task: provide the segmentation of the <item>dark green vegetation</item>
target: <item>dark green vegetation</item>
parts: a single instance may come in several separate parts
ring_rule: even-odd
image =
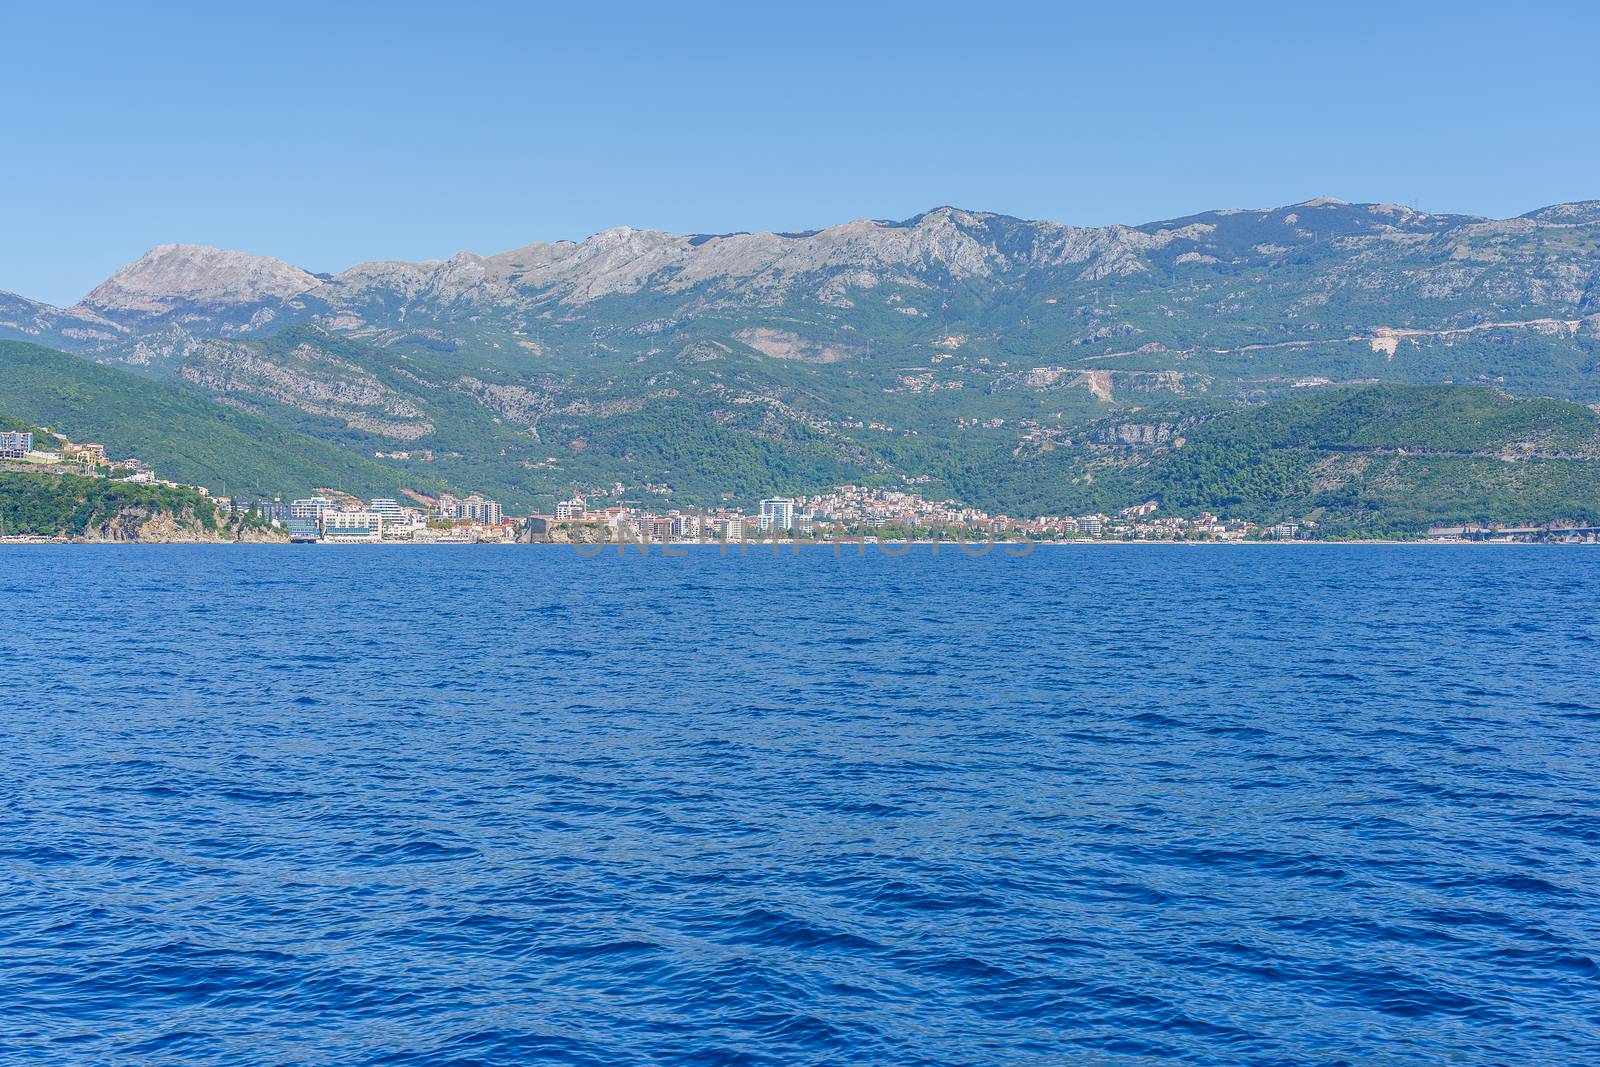
[[[1200,423],[1182,448],[1167,449],[1129,477],[1134,491],[1160,500],[1168,512],[1189,513],[1200,510],[1265,521],[1296,516],[1320,521],[1329,535],[1419,533],[1431,524],[1504,523],[1566,519],[1586,525],[1600,523],[1600,416],[1587,407],[1546,399],[1516,399],[1485,388],[1385,385],[1310,393]]]
[[[1600,204],[1571,204],[1511,220],[1429,215],[1398,207],[1319,200],[1275,209],[1214,212],[1144,226],[1083,229],[942,208],[902,223],[857,223],[812,235],[685,238],[635,231],[433,264],[374,264],[320,281],[285,265],[205,248],[171,250],[119,272],[110,300],[61,311],[14,298],[0,301],[0,334],[27,335],[162,381],[158,395],[121,388],[74,407],[37,380],[21,390],[0,370],[0,409],[153,461],[167,475],[245,491],[335,486],[359,493],[440,487],[494,493],[511,512],[546,508],[576,488],[596,503],[702,506],[855,481],[907,488],[1015,515],[1111,510],[1153,495],[1171,509],[1221,510],[1260,518],[1314,513],[1349,531],[1485,516],[1533,520],[1584,514],[1591,456],[1574,433],[1513,420],[1570,420],[1600,397]],[[287,276],[285,296],[186,301],[161,288],[207,274]],[[1427,394],[1349,392],[1369,385],[1482,387],[1556,399],[1535,410],[1465,388]],[[214,433],[152,440],[156,395]],[[94,423],[98,406],[120,413],[120,421]]]
[[[319,485],[368,494],[391,492],[419,481],[318,439],[220,403],[195,390],[172,383],[157,381],[30,344],[0,341],[0,410],[23,414],[34,425],[47,425],[76,442],[101,442],[115,459],[133,455],[153,465],[164,479],[238,493],[293,494]]]
[[[1484,387],[1381,384],[1301,391],[1257,405],[1207,409],[1181,404],[1090,422],[1020,455],[973,435],[954,448],[924,447],[911,461],[960,499],[978,499],[1011,514],[1107,512],[1152,499],[1164,514],[1195,515],[1204,512],[1266,523],[1288,518],[1313,519],[1326,537],[1420,533],[1431,525],[1572,520],[1587,524],[1600,521],[1600,415],[1584,406],[1556,400],[1515,398]]]
[[[42,536],[121,540],[134,540],[147,536],[205,539],[237,536],[238,526],[220,518],[214,503],[193,490],[151,485],[135,485],[92,477],[0,470],[0,534],[7,536]],[[151,523],[160,524],[159,534],[152,532]]]

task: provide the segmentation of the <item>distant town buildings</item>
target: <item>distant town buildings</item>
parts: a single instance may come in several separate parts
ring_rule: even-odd
[[[831,540],[927,539],[932,540],[1241,540],[1266,537],[1293,539],[1303,536],[1308,524],[1287,522],[1270,529],[1205,513],[1195,516],[1161,516],[1159,501],[1148,501],[1122,509],[1115,518],[1099,513],[1077,516],[1041,516],[1023,519],[991,514],[953,500],[930,500],[906,489],[841,484],[824,493],[793,498],[771,497],[758,501],[754,516],[727,507],[697,512],[674,508],[664,513],[622,505],[593,510],[577,496],[557,503],[553,515],[534,515],[525,521],[525,536],[535,540],[593,540],[593,531],[579,528],[604,524],[606,539],[637,543],[695,541],[712,543],[806,539]]]
[[[238,497],[233,500],[229,509],[233,514],[240,515],[252,514],[272,525],[283,525],[288,517],[288,505],[279,499],[258,498],[253,500],[247,497]]]
[[[911,490],[925,479],[898,487],[841,485],[815,495],[761,498],[751,516],[731,504],[709,509],[648,510],[621,500],[627,488],[620,484],[586,489],[589,495],[619,501],[594,507],[579,492],[555,503],[552,514],[507,521],[498,502],[477,492],[461,498],[447,493],[430,502],[419,496],[415,507],[384,496],[365,503],[343,492],[324,490],[286,503],[280,499],[216,498],[217,508],[235,515],[252,515],[286,532],[292,541],[350,543],[393,541],[421,543],[503,542],[521,540],[617,541],[634,543],[784,541],[855,541],[927,539],[932,541],[1053,540],[1295,540],[1316,535],[1314,522],[1289,519],[1264,526],[1208,514],[1162,516],[1160,501],[1150,500],[1120,509],[1114,518],[1100,513],[1019,518],[987,512],[950,499],[932,501]],[[82,463],[86,472],[130,482],[172,486],[135,457],[110,463],[100,444],[63,442],[60,454],[35,452],[32,432],[0,430],[0,458],[27,463]],[[1558,524],[1541,527],[1440,527],[1429,531],[1430,537],[1478,539],[1532,538],[1595,539],[1600,529]],[[669,486],[645,487],[664,496]],[[209,496],[205,487],[187,486],[193,492]]]
[[[321,495],[293,500],[286,506],[280,501],[258,501],[253,505],[258,514],[285,528],[292,541],[315,541],[345,543],[371,541],[453,542],[514,540],[516,524],[506,522],[499,503],[476,493],[463,499],[444,494],[426,510],[401,503],[395,498],[376,498],[366,504],[341,494],[339,500]],[[247,500],[234,503],[234,510],[249,510],[252,506]]]
[[[442,494],[434,506],[434,515],[438,520],[450,522],[465,521],[497,527],[504,519],[500,505],[492,499],[475,494],[462,499],[449,494]]]

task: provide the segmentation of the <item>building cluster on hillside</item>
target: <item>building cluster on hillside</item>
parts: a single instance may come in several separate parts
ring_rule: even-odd
[[[591,528],[591,539],[661,542],[805,538],[809,539],[935,537],[1064,539],[1176,540],[1180,539],[1243,540],[1251,538],[1295,539],[1301,536],[1302,524],[1291,522],[1264,527],[1207,514],[1191,517],[1155,517],[1158,505],[1151,502],[1124,509],[1115,515],[1047,516],[1024,519],[995,514],[951,500],[932,501],[910,491],[843,484],[818,495],[763,499],[752,515],[736,509],[654,511],[624,506],[590,508],[580,495],[558,502],[552,514],[531,516],[532,537],[554,537],[554,530]]]
[[[223,514],[252,515],[286,532],[291,540],[337,542],[370,541],[420,541],[467,542],[516,540],[519,525],[506,519],[498,502],[476,493],[462,498],[446,494],[420,508],[400,504],[399,500],[379,498],[366,503],[345,494],[321,495],[285,502],[280,499],[213,496],[207,488],[159,479],[149,465],[135,458],[112,459],[100,443],[76,443],[63,439],[59,450],[36,450],[32,431],[0,431],[0,459],[20,461],[34,465],[125,482],[189,490],[211,499]]]
[[[111,459],[103,445],[94,442],[76,443],[63,438],[59,449],[36,449],[34,434],[30,431],[0,431],[0,459],[24,461],[47,468],[69,468],[71,473],[109,478],[119,481],[137,484],[153,484],[173,488],[189,489],[208,496],[207,489],[159,479],[149,465],[136,458]]]
[[[624,505],[592,507],[578,494],[557,502],[551,514],[508,520],[497,501],[481,495],[416,497],[417,507],[388,497],[365,501],[329,490],[295,500],[212,497],[207,488],[161,480],[149,465],[135,458],[112,459],[100,443],[62,441],[59,450],[38,450],[31,431],[0,431],[0,458],[126,482],[186,489],[213,500],[223,513],[254,514],[295,541],[334,543],[387,542],[451,543],[571,540],[657,543],[918,538],[1012,540],[1293,540],[1315,535],[1315,523],[1290,520],[1267,526],[1205,513],[1195,516],[1161,516],[1154,500],[1122,509],[1116,513],[1013,518],[949,500],[930,500],[910,490],[843,484],[816,495],[762,499],[752,513],[739,508],[653,510]],[[1451,541],[1600,541],[1600,527],[1554,522],[1536,525],[1435,526],[1428,531],[1429,539]]]
[[[508,520],[498,502],[482,495],[415,497],[418,507],[388,497],[364,501],[332,489],[295,500],[212,497],[207,488],[159,479],[152,467],[136,458],[113,459],[100,443],[60,440],[59,450],[39,450],[32,431],[0,430],[0,459],[132,483],[185,489],[212,500],[223,513],[252,514],[297,541],[458,543],[539,540],[630,541],[640,543],[924,538],[1066,540],[1293,540],[1316,535],[1316,523],[1289,520],[1267,526],[1205,513],[1194,516],[1160,516],[1158,502],[1151,501],[1121,509],[1115,514],[1055,515],[1021,518],[991,513],[953,500],[930,500],[910,490],[842,484],[817,495],[763,498],[752,513],[739,508],[653,510],[624,505],[592,507],[577,493],[556,503],[552,513]],[[1600,542],[1600,527],[1558,521],[1540,524],[1436,526],[1427,531],[1429,540]],[[625,486],[619,483],[596,493],[622,495]]]

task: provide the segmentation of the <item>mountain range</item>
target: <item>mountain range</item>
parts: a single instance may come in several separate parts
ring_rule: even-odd
[[[1322,198],[1269,210],[1223,210],[1138,226],[1079,227],[941,207],[901,222],[858,221],[809,232],[681,236],[619,227],[588,238],[418,263],[366,262],[329,276],[266,257],[191,245],[162,245],[108,278],[71,309],[0,293],[0,337],[36,343],[164,382],[392,472],[397,483],[495,491],[512,508],[541,506],[577,488],[601,499],[699,504],[857,480],[909,484],[1012,512],[1069,510],[1110,503],[1103,488],[1235,408],[1378,382],[1482,387],[1586,405],[1600,403],[1600,200],[1558,205],[1505,221]]]

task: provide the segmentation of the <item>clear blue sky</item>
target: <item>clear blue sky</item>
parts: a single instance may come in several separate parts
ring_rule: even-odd
[[[434,259],[461,249],[490,252],[624,224],[683,232],[810,228],[858,217],[903,218],[940,203],[1083,224],[1150,221],[1216,207],[1279,205],[1321,194],[1507,217],[1556,201],[1600,197],[1600,12],[1582,3],[964,4],[460,4],[83,4],[1,0],[0,288],[66,304],[153,243],[194,242],[250,250],[329,272],[366,258]]]

